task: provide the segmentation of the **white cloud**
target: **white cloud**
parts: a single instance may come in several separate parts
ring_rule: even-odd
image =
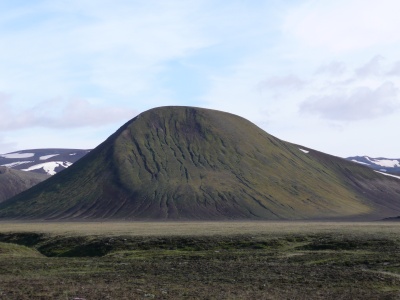
[[[137,115],[137,111],[133,109],[121,107],[116,107],[109,105],[104,106],[92,103],[88,100],[84,99],[55,99],[39,103],[33,107],[15,111],[10,104],[11,99],[7,97],[6,101],[2,101],[0,96],[0,103],[4,117],[0,120],[0,130],[17,130],[34,127],[57,128],[94,127],[103,127],[115,123],[121,124],[127,121]]]
[[[390,69],[386,74],[387,75],[400,76],[400,61],[398,61],[396,62],[392,65]]]
[[[183,1],[81,0],[59,1],[44,0],[40,1],[10,2],[0,13],[0,90],[5,94],[0,97],[0,128],[3,132],[5,143],[19,141],[19,145],[40,145],[37,136],[44,136],[49,146],[61,146],[88,147],[102,141],[120,125],[138,112],[160,105],[192,105],[209,107],[231,112],[247,118],[279,137],[322,149],[327,145],[332,145],[331,152],[338,151],[334,143],[319,137],[332,136],[345,142],[352,141],[350,134],[357,134],[357,124],[363,123],[363,130],[376,133],[398,126],[397,91],[400,87],[400,62],[400,42],[398,13],[400,2],[392,0],[372,1],[353,0],[323,1],[221,1],[203,0]],[[300,104],[308,115],[299,113]],[[356,146],[347,143],[348,149]],[[382,121],[389,118],[392,123]],[[347,122],[356,119],[360,122]]]
[[[284,89],[282,90],[289,89],[299,89],[303,88],[306,83],[307,82],[303,80],[297,76],[290,74],[291,75],[281,76],[273,76],[259,83],[259,85],[258,85],[260,89],[279,89],[277,90]]]
[[[382,66],[381,62],[382,62],[384,58],[382,56],[378,55],[374,57],[373,57],[369,62],[359,68],[355,70],[356,75],[362,77],[374,76],[378,76],[381,75],[382,71]]]
[[[62,111],[61,117],[49,119],[49,125],[57,127],[70,127],[93,126],[97,127],[115,123],[122,124],[136,116],[138,112],[135,110],[121,107],[105,106],[98,106],[94,107],[89,101],[82,99],[74,99],[69,101]]]
[[[347,68],[346,69],[346,65],[342,62],[336,61],[332,61],[332,62],[320,66],[315,72],[316,75],[327,74],[331,76],[339,76],[345,73]]]
[[[317,1],[312,0],[303,2],[292,10],[286,17],[284,28],[285,33],[293,37],[307,47],[315,47],[338,53],[342,53],[348,51],[354,51],[376,46],[389,46],[400,41],[400,37],[398,34],[398,28],[400,28],[400,19],[397,14],[400,9],[400,2],[396,0],[366,1],[362,0],[357,0]]]
[[[398,99],[398,90],[392,82],[386,82],[374,90],[368,87],[360,87],[352,91],[348,94],[336,94],[313,96],[306,100],[300,104],[300,111],[304,113],[309,113],[316,114],[326,119],[342,121],[353,121],[378,118],[393,113],[400,108],[400,102]]]
[[[213,41],[204,35],[198,22],[191,22],[193,10],[198,6],[197,1],[191,1],[190,5],[180,1],[161,2],[157,1],[149,1],[133,4],[129,1],[118,1],[114,3],[107,1],[68,1],[68,3],[45,1],[42,5],[18,8],[9,23],[24,23],[24,18],[37,17],[44,15],[43,19],[10,31],[0,30],[0,41],[4,46],[0,48],[0,89],[21,96],[32,102],[42,98],[63,97],[72,95],[84,88],[105,93],[130,97],[140,92],[151,90],[155,75],[160,72],[165,61],[184,56],[193,51],[210,45]]]

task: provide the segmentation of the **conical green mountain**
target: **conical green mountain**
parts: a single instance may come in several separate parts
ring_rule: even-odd
[[[279,140],[265,132],[247,120],[232,114],[212,110],[186,107],[161,107],[144,112],[124,125],[104,142],[72,166],[40,184],[0,205],[0,218],[53,219],[122,219],[137,220],[150,219],[154,220],[173,219],[189,220],[264,219],[272,220],[283,219],[351,218],[355,217],[374,218],[400,215],[400,180],[382,175],[360,165],[335,157]]]

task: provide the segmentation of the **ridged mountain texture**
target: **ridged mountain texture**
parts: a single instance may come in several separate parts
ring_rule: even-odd
[[[0,166],[0,202],[3,202],[8,199],[16,195],[21,192],[26,190],[48,178],[49,176],[42,174],[34,174],[16,170],[13,170],[6,167]]]
[[[123,126],[99,146],[69,168],[0,205],[0,217],[11,219],[53,219],[166,220],[216,220],[239,219],[269,220],[290,219],[325,219],[350,218],[373,219],[400,215],[400,179],[382,175],[364,166],[277,139],[243,118],[227,113],[205,109],[185,107],[161,107],[144,112]]]

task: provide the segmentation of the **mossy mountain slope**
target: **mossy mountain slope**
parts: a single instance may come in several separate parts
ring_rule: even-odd
[[[21,192],[26,190],[48,178],[48,175],[40,174],[33,174],[28,172],[13,170],[3,166],[0,166],[0,203],[16,195]]]
[[[130,219],[134,220],[193,219],[213,220],[234,219],[307,219],[363,217],[372,218],[398,215],[400,211],[400,180],[381,175],[363,166],[335,157],[279,140],[241,117],[218,111],[186,107],[161,107],[144,112],[123,126],[99,146],[69,168],[27,191],[0,205],[0,218],[53,219]],[[308,153],[302,152],[299,148],[306,149]]]

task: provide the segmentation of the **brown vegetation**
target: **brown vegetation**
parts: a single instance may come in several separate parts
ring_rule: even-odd
[[[400,240],[398,236],[399,223],[284,223],[255,223],[138,223],[78,224],[74,223],[54,224],[2,224],[0,232],[0,279],[0,299],[234,299],[398,299],[400,295]]]

